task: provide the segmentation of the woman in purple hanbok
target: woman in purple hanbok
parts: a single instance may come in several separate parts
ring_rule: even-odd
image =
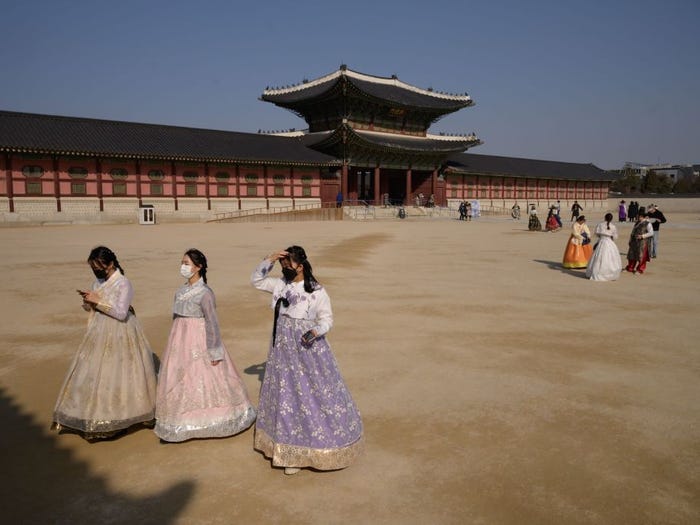
[[[361,452],[363,443],[363,427],[360,414],[342,378],[326,336],[333,323],[330,299],[325,289],[315,279],[304,249],[298,246],[293,246],[284,251],[272,254],[260,263],[252,274],[251,281],[256,288],[271,293],[275,317],[272,339],[260,393],[255,435],[255,448],[271,459],[274,467],[285,467],[285,474],[293,474],[306,467],[321,470],[345,469]],[[283,279],[269,276],[276,260],[281,262]]]
[[[60,430],[65,427],[78,431],[87,440],[103,439],[112,437],[131,426],[140,423],[150,424],[154,418],[156,378],[152,351],[131,306],[133,291],[131,284],[124,274],[115,254],[108,247],[100,246],[91,251],[88,262],[97,279],[89,291],[77,290],[83,300],[83,309],[89,312],[87,331],[80,345],[65,379],[56,403],[53,416],[54,427]]]
[[[207,260],[203,253],[195,249],[190,249],[183,256],[180,274],[188,281],[176,291],[173,309],[173,323],[159,373],[156,406],[156,423],[154,431],[164,442],[180,442],[195,438],[214,438],[232,436],[250,427],[255,420],[256,414],[248,396],[246,388],[221,339],[213,290],[206,285]]]

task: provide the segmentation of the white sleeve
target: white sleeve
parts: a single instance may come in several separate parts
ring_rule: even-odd
[[[254,270],[251,276],[251,283],[255,288],[272,293],[275,288],[275,286],[282,280],[279,278],[270,277],[269,274],[274,265],[268,259],[264,259]]]
[[[317,295],[316,314],[316,323],[314,329],[318,337],[319,336],[326,334],[331,328],[333,324],[333,316],[330,299],[324,288],[313,293]]]

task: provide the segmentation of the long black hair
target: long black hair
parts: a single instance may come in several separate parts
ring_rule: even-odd
[[[607,228],[609,231],[610,227],[610,224],[613,219],[613,217],[612,213],[606,213],[605,218],[604,216],[606,223],[607,221]],[[623,200],[622,202],[624,202]]]
[[[206,275],[207,269],[207,260],[204,254],[200,251],[196,249],[188,249],[185,253],[195,265],[200,267],[199,273],[205,284],[207,283],[207,279]]]
[[[291,261],[302,265],[303,269],[304,283],[304,288],[307,293],[311,293],[320,286],[320,284],[313,275],[312,271],[312,267],[307,258],[305,250],[302,247],[294,245],[287,248],[286,251],[289,255]]]
[[[104,268],[108,267],[110,263],[113,263],[115,268],[119,270],[123,275],[125,272],[118,262],[116,254],[111,250],[104,246],[98,246],[91,251],[87,260],[88,263],[92,261],[99,262],[102,267]]]

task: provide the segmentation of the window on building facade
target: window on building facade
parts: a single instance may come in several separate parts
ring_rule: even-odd
[[[247,184],[247,188],[246,192],[247,196],[257,196],[257,186],[258,176],[255,174],[245,174],[245,180]]]
[[[151,182],[150,185],[150,195],[163,195],[163,185],[161,181],[165,178],[163,171],[158,169],[150,170],[147,175]]]
[[[43,176],[44,171],[42,167],[38,166],[24,166],[22,170],[23,175],[26,177],[25,184],[25,193],[28,195],[42,195],[42,184],[39,178]]]
[[[122,168],[115,168],[110,170],[109,174],[112,179],[112,195],[126,195],[127,191],[127,186],[124,181],[128,178],[128,173],[126,169]]]
[[[311,186],[302,186],[302,196],[305,197],[311,197],[312,195],[312,190]]]
[[[189,170],[182,173],[183,178],[186,182],[185,187],[185,196],[197,196],[197,186],[196,182],[199,176],[197,172]]]
[[[86,195],[86,184],[84,180],[88,175],[88,170],[83,167],[70,167],[68,170],[68,174],[71,179],[71,195]]]
[[[286,178],[285,176],[280,174],[275,174],[277,175],[273,175],[273,182],[276,184],[284,184]]]
[[[284,186],[280,184],[276,184],[274,187],[274,196],[279,197],[284,196]]]
[[[224,197],[229,195],[229,189],[228,184],[230,180],[230,174],[225,171],[219,171],[213,176],[217,182],[217,196]]]
[[[313,177],[306,175],[301,177],[301,184],[305,186],[309,186],[311,185],[313,181]]]

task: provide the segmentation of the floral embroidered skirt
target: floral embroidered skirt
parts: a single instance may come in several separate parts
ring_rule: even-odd
[[[77,430],[88,436],[113,433],[139,423],[152,421],[154,416],[156,378],[152,352],[149,344],[136,317],[130,313],[125,321],[120,321],[99,312],[93,312],[88,323],[88,328],[65,378],[54,409],[53,420],[57,424]]]
[[[251,426],[255,419],[256,413],[249,399],[246,388],[227,351],[224,351],[223,361],[212,367],[206,345],[205,322],[203,318],[176,317],[173,323],[167,346],[164,353],[159,374],[156,404],[156,425],[153,431],[164,441],[179,442],[194,438],[211,438],[231,436],[240,432]]]
[[[363,451],[363,427],[360,414],[342,378],[336,361],[325,337],[319,337],[309,345],[302,345],[301,336],[313,326],[313,321],[294,319],[281,314],[277,322],[276,340],[269,353],[260,394],[255,436],[255,448],[271,459],[274,466],[285,467],[309,467],[321,470],[331,470],[345,468]]]

